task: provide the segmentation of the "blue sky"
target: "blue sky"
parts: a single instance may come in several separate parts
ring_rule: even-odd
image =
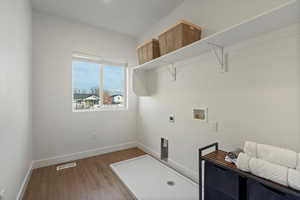
[[[81,90],[85,90],[89,92],[90,88],[97,88],[99,87],[100,79],[100,65],[98,64],[87,62],[77,61],[73,61],[72,67],[73,79],[73,88],[77,88]],[[104,78],[103,82],[104,86],[104,90],[115,91],[123,91],[124,75],[125,71],[123,67],[113,67],[105,66],[105,64],[103,68]]]
[[[104,90],[115,91],[123,91],[124,87],[124,75],[125,71],[123,67],[116,67],[104,66],[103,70],[104,76]]]

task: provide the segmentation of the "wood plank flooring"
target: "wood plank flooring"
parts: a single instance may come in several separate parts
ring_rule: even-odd
[[[56,171],[56,166],[52,166],[33,170],[33,172],[30,180],[23,200],[130,200],[134,199],[128,190],[121,182],[111,169],[109,165],[113,163],[143,155],[146,153],[137,148],[134,148],[120,151],[97,156],[76,161],[78,166],[74,168],[65,169],[61,171]]]

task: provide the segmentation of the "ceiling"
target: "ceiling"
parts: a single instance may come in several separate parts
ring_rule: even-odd
[[[170,13],[174,9],[181,4],[185,0],[32,0],[33,8],[36,10],[50,14],[59,16],[85,23],[95,26],[104,28],[137,37],[141,36],[149,27],[153,25],[159,20]]]

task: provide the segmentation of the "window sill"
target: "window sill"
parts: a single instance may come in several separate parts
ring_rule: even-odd
[[[128,111],[128,107],[114,107],[106,106],[108,107],[103,107],[96,109],[90,109],[74,110],[75,109],[71,110],[75,113],[90,112],[95,112],[110,111]]]

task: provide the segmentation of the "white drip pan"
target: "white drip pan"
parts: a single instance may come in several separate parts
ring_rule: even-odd
[[[112,164],[111,167],[121,180],[138,200],[198,200],[198,184],[197,184],[155,159],[148,155],[144,155],[133,159],[127,160]]]

